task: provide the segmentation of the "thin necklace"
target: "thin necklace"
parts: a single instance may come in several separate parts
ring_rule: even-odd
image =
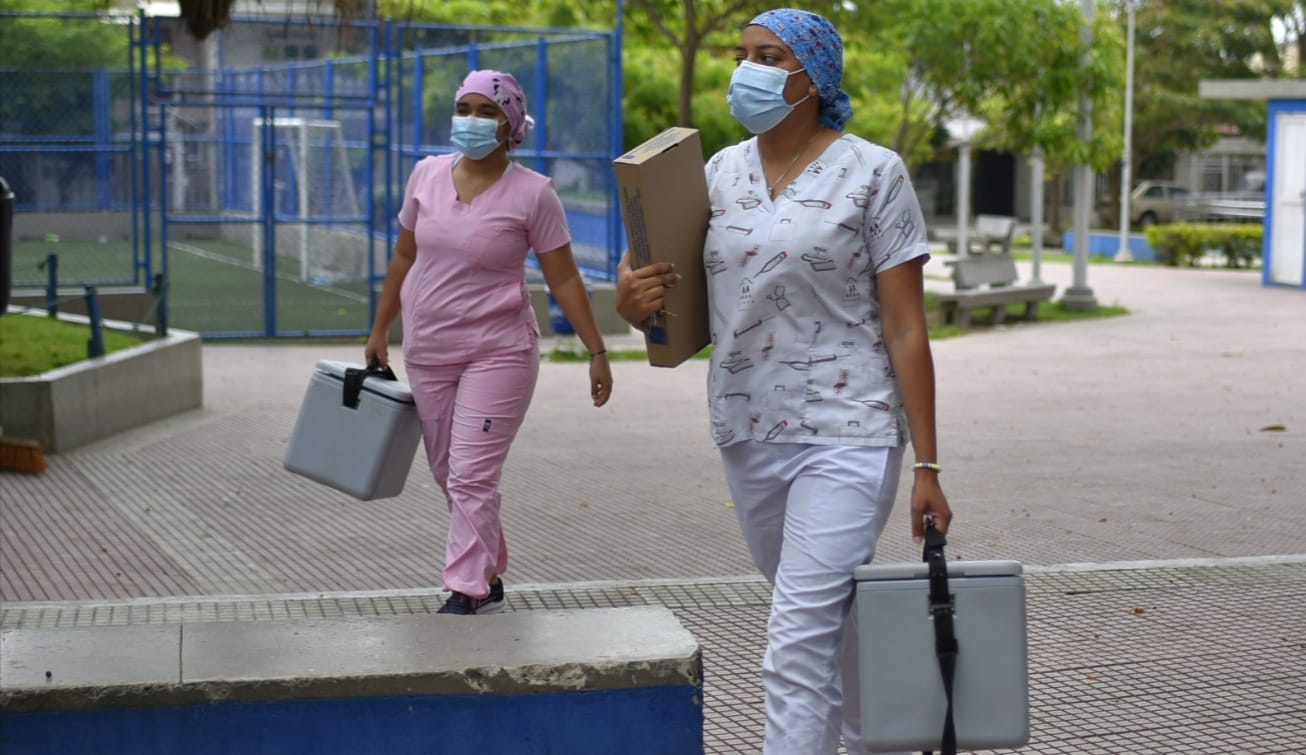
[[[814,132],[800,150],[794,157],[781,175],[768,185],[768,193],[774,199],[775,193],[774,187],[780,184],[796,164],[799,158],[804,154],[820,130]]]

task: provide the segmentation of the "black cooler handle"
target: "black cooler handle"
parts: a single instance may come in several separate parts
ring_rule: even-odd
[[[360,396],[364,381],[369,377],[376,377],[387,380],[396,381],[397,377],[393,371],[388,365],[382,366],[378,359],[374,357],[366,368],[351,367],[346,369],[343,381],[343,393],[342,402],[343,406],[353,409],[357,409],[360,401]]]
[[[941,755],[956,755],[956,738],[953,713],[953,686],[958,650],[953,618],[954,604],[948,585],[947,563],[944,553],[947,538],[931,523],[926,527],[923,559],[929,566],[929,610],[935,634],[935,651],[947,701],[947,706],[940,750]],[[925,751],[925,755],[932,755],[932,751]]]

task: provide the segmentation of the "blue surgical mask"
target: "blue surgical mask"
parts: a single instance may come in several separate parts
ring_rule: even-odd
[[[806,69],[790,72],[777,67],[760,65],[749,61],[741,61],[732,76],[728,92],[727,101],[732,115],[753,134],[760,134],[770,130],[783,120],[799,104],[810,96],[804,98],[797,103],[788,104],[783,96],[788,77]]]
[[[501,124],[497,119],[456,115],[452,117],[451,142],[466,157],[475,160],[483,159],[497,149],[502,142],[497,136]]]

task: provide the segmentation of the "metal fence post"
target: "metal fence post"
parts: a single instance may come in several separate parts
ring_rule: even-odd
[[[13,277],[12,273],[13,259],[13,209],[15,202],[15,195],[4,178],[0,175],[0,316],[7,310],[11,295]]]
[[[163,273],[159,273],[155,275],[152,292],[155,296],[156,335],[161,338],[168,336],[168,308],[166,279]]]
[[[54,319],[57,315],[58,307],[58,256],[50,253],[41,267],[45,268],[47,273],[46,302],[47,316]]]
[[[85,298],[91,333],[87,346],[87,354],[89,360],[104,355],[105,351],[102,321],[100,313],[96,287],[88,284],[85,288]]]

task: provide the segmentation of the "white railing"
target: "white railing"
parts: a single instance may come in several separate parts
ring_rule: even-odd
[[[1175,221],[1214,221],[1259,222],[1264,219],[1265,211],[1264,194],[1243,192],[1232,193],[1226,192],[1190,194],[1175,203]]]

